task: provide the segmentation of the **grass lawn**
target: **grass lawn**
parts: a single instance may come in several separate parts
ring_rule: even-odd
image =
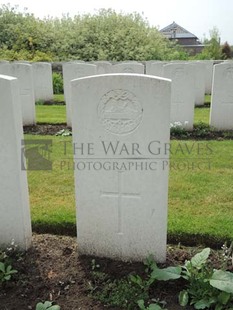
[[[45,123],[53,124],[57,124],[66,123],[66,107],[63,105],[36,105],[36,120],[38,124]]]
[[[38,124],[44,123],[57,124],[65,123],[66,121],[66,106],[60,105],[36,105],[36,119]],[[210,108],[195,108],[195,114],[194,123],[203,122],[209,124],[209,118]]]
[[[43,123],[58,124],[65,123],[66,121],[66,108],[65,106],[57,105],[36,105],[36,119],[38,124]],[[210,108],[206,107],[207,108],[196,108],[195,111],[194,123],[205,122],[203,123],[209,124],[209,118]],[[64,95],[62,94],[56,94],[58,95],[54,95],[54,101],[55,101],[59,102],[64,101]],[[205,103],[210,103],[211,96],[206,94],[205,99]]]
[[[61,105],[37,105],[36,108],[36,119],[38,124],[44,123],[57,124],[66,123],[66,107]],[[209,124],[209,118],[210,108],[196,108],[195,110],[195,114],[194,123],[203,122]]]
[[[63,227],[74,226],[75,222],[75,215],[74,184],[73,170],[61,169],[60,166],[64,155],[63,142],[65,140],[70,142],[67,146],[70,155],[72,152],[71,147],[71,137],[70,139],[62,137],[48,136],[36,136],[36,139],[52,139],[52,144],[53,142],[51,159],[53,162],[53,167],[52,171],[28,171],[28,179],[30,198],[32,221],[35,226],[50,226],[55,229],[59,225],[61,231]],[[25,135],[25,139],[35,139],[35,136],[31,135]]]
[[[181,235],[187,235],[201,234],[216,237],[221,237],[224,242],[224,237],[228,237],[233,240],[233,187],[231,186],[233,177],[233,169],[232,160],[233,146],[232,141],[172,141],[172,147],[179,150],[178,146],[181,145],[184,150],[187,145],[190,149],[193,144],[193,149],[192,154],[181,154],[181,152],[171,155],[171,159],[169,185],[169,222],[168,226],[170,234]]]
[[[54,94],[54,101],[57,102],[64,102],[64,94]]]
[[[169,235],[178,242],[181,240],[200,240],[200,237],[204,237],[204,240],[218,240],[233,239],[233,186],[231,186],[233,177],[233,169],[232,162],[233,146],[232,141],[171,141],[171,165],[169,181],[169,206],[168,227]],[[64,157],[72,156],[71,145],[71,137],[37,136],[40,139],[53,139],[53,150],[52,154],[53,166],[53,171],[28,171],[28,177],[32,218],[33,226],[38,229],[46,227],[47,231],[51,227],[59,232],[64,231],[75,230],[75,214],[74,181],[72,168],[67,166],[62,169],[61,166]],[[68,143],[67,151],[69,155],[64,155],[64,140]],[[25,135],[26,139],[36,137],[31,135]],[[192,153],[188,154],[188,147],[190,150],[192,146]]]
[[[195,108],[194,120],[194,124],[195,122],[196,124],[202,122],[208,124],[209,124],[210,112],[210,108],[206,107],[202,108]]]

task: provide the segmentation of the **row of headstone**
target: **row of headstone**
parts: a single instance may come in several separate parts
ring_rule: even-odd
[[[168,64],[177,63],[182,64],[187,63],[200,64],[198,74],[202,76],[201,82],[203,83],[204,90],[204,94],[211,94],[212,86],[212,78],[214,61],[208,60],[203,61],[172,61],[168,62],[162,61],[147,61],[145,64],[145,69],[143,63],[133,62],[128,62],[116,64],[111,64],[110,62],[102,61],[93,62],[97,67],[97,74],[118,73],[137,73],[141,74],[145,73],[149,75],[154,75],[162,77],[163,76],[162,67],[163,65]],[[199,104],[201,103],[196,103]]]
[[[146,63],[146,74],[151,75],[170,78],[172,82],[171,109],[171,123],[181,123],[184,128],[192,131],[194,119],[194,106],[203,106],[206,94],[213,92],[210,116],[210,125],[218,129],[233,129],[231,106],[232,99],[231,90],[231,70],[232,62],[223,62],[213,66],[213,61],[209,61],[169,62],[169,63],[157,61],[157,62],[150,61]],[[70,87],[70,81],[75,78],[98,74],[111,73],[134,73],[143,74],[144,68],[142,64],[134,62],[122,63],[113,65],[108,62],[93,62],[96,67],[92,67],[92,72],[88,71],[90,65],[83,63],[82,68],[78,69],[80,64],[76,65],[76,70],[80,73],[75,73],[69,78],[65,77],[69,74],[64,73],[64,81]],[[222,65],[226,74],[218,79],[218,66]],[[71,116],[67,116],[69,126],[71,126]],[[68,93],[66,90],[68,86],[65,86],[65,92],[69,98],[70,94],[70,89]],[[219,108],[218,102],[225,102]],[[69,105],[68,115],[72,115]],[[72,63],[67,71],[72,70]],[[213,76],[213,68],[217,70]],[[219,93],[223,94],[221,100]]]
[[[202,61],[173,61],[167,62],[163,61],[150,61],[146,63],[146,74],[154,75],[163,76],[163,65],[175,63],[181,64],[185,64],[186,63],[191,64],[191,63],[196,65],[199,64],[198,71],[198,76],[201,77],[201,81],[204,88],[204,94],[211,94],[212,86],[212,81],[213,71],[214,61],[210,60],[206,60]],[[199,101],[197,105],[201,104],[199,99]]]
[[[78,78],[82,78],[84,77],[102,74],[111,73],[133,73],[144,74],[144,65],[137,63],[124,63],[113,65],[107,62],[97,62],[93,64],[88,63],[74,62],[69,62],[64,64],[63,65],[63,72],[64,90],[64,94],[66,105],[66,117],[68,126],[72,126],[72,112],[70,100],[71,100],[71,80]]]
[[[211,98],[210,121],[210,125],[219,130],[233,130],[233,61],[228,61],[220,62],[214,65],[213,66],[213,61],[201,61],[197,62],[193,62],[172,64],[168,64],[161,62],[148,63],[147,70],[147,74],[153,75],[157,75],[171,78],[172,82],[171,109],[171,122],[181,122],[185,128],[192,129],[193,124],[194,110],[193,102],[198,106],[203,105],[204,101],[204,94],[212,94]],[[195,99],[193,100],[193,88],[195,93],[194,95]]]
[[[169,143],[171,99],[173,93],[171,80],[147,75],[129,74],[113,74],[109,75],[98,75],[73,80],[70,86],[73,123],[73,139],[75,152],[74,156],[77,215],[78,250],[80,254],[93,255],[129,261],[142,261],[152,254],[158,262],[164,262],[166,258],[167,209],[169,153],[158,153],[158,148]],[[23,249],[27,249],[31,242],[31,228],[26,171],[21,167],[24,160],[21,142],[23,138],[21,110],[19,102],[20,98],[20,80],[12,77],[0,76],[0,111],[1,121],[0,180],[0,246],[6,246],[13,240]],[[215,65],[214,72],[214,81],[219,87],[213,90],[212,119],[219,113],[225,122],[232,120],[227,116],[232,115],[233,97],[231,89],[233,78],[233,64]],[[170,64],[163,67],[167,76],[176,76],[175,81],[189,87],[186,80],[192,70],[192,65],[187,65],[183,68],[178,64]],[[177,93],[177,103],[189,100],[188,94],[184,97]],[[229,91],[225,93],[221,90],[226,83]]]
[[[213,66],[213,62],[177,62],[155,62],[151,61],[146,63],[146,74],[163,77],[167,77],[172,79],[172,94],[171,117],[171,123],[180,122],[182,126],[188,130],[193,129],[194,115],[194,105],[197,106],[204,105],[205,93],[210,85],[207,85],[207,76],[208,78],[208,83],[212,84],[211,77],[212,75],[211,66]],[[72,114],[70,100],[70,83],[72,79],[98,74],[123,73],[144,74],[144,65],[140,63],[135,62],[121,63],[112,65],[110,62],[103,62],[99,61],[92,64],[71,62],[63,65],[64,92],[67,109],[67,122],[68,126],[72,126]],[[92,71],[90,69],[92,65]]]
[[[0,67],[1,69],[1,65],[6,65],[2,67],[5,67],[4,72],[10,72],[11,74],[11,69],[6,67],[10,67],[13,65],[17,64],[19,65],[24,64],[31,65],[33,69],[33,84],[34,90],[35,100],[52,100],[53,98],[53,93],[52,72],[52,67],[51,63],[45,62],[39,62],[19,61],[15,61],[10,63],[9,61],[0,61]]]
[[[33,125],[36,123],[35,102],[37,100],[49,100],[53,99],[52,69],[51,64],[47,63],[36,63],[32,64],[17,62],[10,63],[8,62],[0,62],[0,74],[14,77],[19,80],[20,102],[22,113],[23,125]]]
[[[208,69],[212,66],[206,66],[206,64],[202,62],[193,62],[189,61],[191,62],[168,62],[170,63],[163,62],[159,62],[149,63],[148,65],[148,69],[146,66],[146,74],[155,75],[163,77],[165,76],[164,69],[165,65],[170,65],[179,66],[180,75],[182,70],[184,72],[186,71],[181,69],[184,68],[188,65],[192,65],[193,69],[189,71],[189,79],[190,77],[192,81],[193,79],[193,84],[190,86],[195,89],[195,105],[197,106],[204,105],[204,102],[205,94],[209,94],[212,92],[208,89],[210,88],[212,84],[212,71],[205,69],[208,68]],[[206,83],[206,82],[210,83],[210,85]],[[208,77],[208,81],[207,82],[207,77]],[[182,91],[182,89],[179,90]],[[212,65],[213,67],[213,62]]]
[[[168,152],[163,154],[158,153],[158,145],[169,143],[171,81],[150,76],[142,75],[133,75],[114,74],[110,75],[99,75],[73,80],[71,84],[71,101],[74,124],[73,129],[73,140],[75,147],[75,185],[76,189],[78,246],[79,254],[88,254],[119,259],[126,261],[142,261],[152,254],[158,262],[164,262],[166,257],[167,212],[168,196],[168,177],[169,157]],[[26,171],[21,167],[24,160],[21,142],[23,138],[22,121],[20,105],[19,79],[6,76],[0,76],[0,118],[0,140],[1,144],[0,155],[0,215],[0,246],[9,245],[13,239],[20,249],[27,249],[31,242],[31,226]],[[88,152],[80,151],[87,148]]]
[[[212,84],[212,75],[213,61],[191,62],[186,63],[182,62],[171,62],[168,64],[164,62],[155,62],[151,61],[146,63],[146,74],[170,78],[175,83],[172,83],[171,123],[180,122],[184,128],[189,130],[193,129],[194,109],[193,103],[197,106],[204,104],[204,94],[209,91]],[[0,62],[0,73],[19,78],[20,92],[20,99],[22,108],[23,122],[24,125],[32,125],[36,123],[35,110],[35,101],[40,99],[43,100],[49,100],[53,98],[52,74],[51,64],[47,63],[36,63],[32,64],[18,62],[10,63],[6,62]],[[89,64],[79,61],[64,64],[63,68],[64,86],[65,99],[66,103],[67,123],[70,127],[72,124],[72,114],[70,100],[70,82],[72,79],[106,73],[133,73],[144,74],[144,65],[136,62],[121,63],[113,65],[108,62],[95,62],[95,64]],[[232,129],[231,120],[222,125],[217,122],[221,117],[214,107],[211,110],[210,124],[218,129],[223,128],[228,129]],[[216,93],[220,84],[222,93],[228,93],[227,87],[228,83],[220,83],[215,82],[213,86],[213,93]],[[231,118],[230,108],[223,104],[223,109],[222,114],[226,113],[229,120]],[[231,62],[224,62],[224,64],[231,65]],[[229,78],[229,74],[225,76]],[[212,102],[217,101],[213,99]]]

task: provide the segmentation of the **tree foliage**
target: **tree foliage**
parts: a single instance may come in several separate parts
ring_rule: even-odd
[[[39,19],[25,10],[22,12],[16,7],[11,7],[8,5],[3,5],[0,9],[0,58],[12,59],[45,60],[57,60],[80,59],[87,61],[100,60],[110,60],[114,61],[131,60],[148,60],[187,59],[187,54],[176,46],[170,43],[155,27],[151,27],[145,19],[140,14],[136,13],[129,14],[117,13],[112,10],[101,10],[93,15],[88,14],[82,15],[78,15],[72,18],[68,15],[64,16],[60,19],[56,18]]]
[[[218,27],[212,27],[214,28],[209,31],[210,37],[210,39],[204,39],[204,42],[205,46],[203,50],[196,58],[201,59],[211,59],[215,60],[218,59],[222,59],[222,53],[220,43],[220,34],[218,29],[216,28]]]
[[[224,59],[231,59],[232,57],[232,53],[230,45],[229,46],[228,42],[225,42],[223,46],[222,47],[221,51]]]

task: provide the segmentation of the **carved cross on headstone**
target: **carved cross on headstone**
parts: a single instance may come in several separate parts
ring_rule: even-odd
[[[140,199],[140,194],[138,193],[132,193],[124,192],[124,190],[122,184],[122,177],[123,171],[118,171],[118,178],[117,187],[117,191],[110,192],[101,192],[101,197],[106,197],[117,198],[117,202],[118,218],[118,228],[117,233],[119,234],[123,234],[122,229],[122,200],[125,198]]]

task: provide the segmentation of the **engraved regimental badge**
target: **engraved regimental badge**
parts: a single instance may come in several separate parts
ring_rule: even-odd
[[[98,107],[98,115],[101,122],[104,128],[111,133],[120,135],[127,134],[131,133],[138,127],[142,120],[143,109],[137,97],[131,92],[127,90],[121,89],[116,89],[108,92],[101,97]]]

